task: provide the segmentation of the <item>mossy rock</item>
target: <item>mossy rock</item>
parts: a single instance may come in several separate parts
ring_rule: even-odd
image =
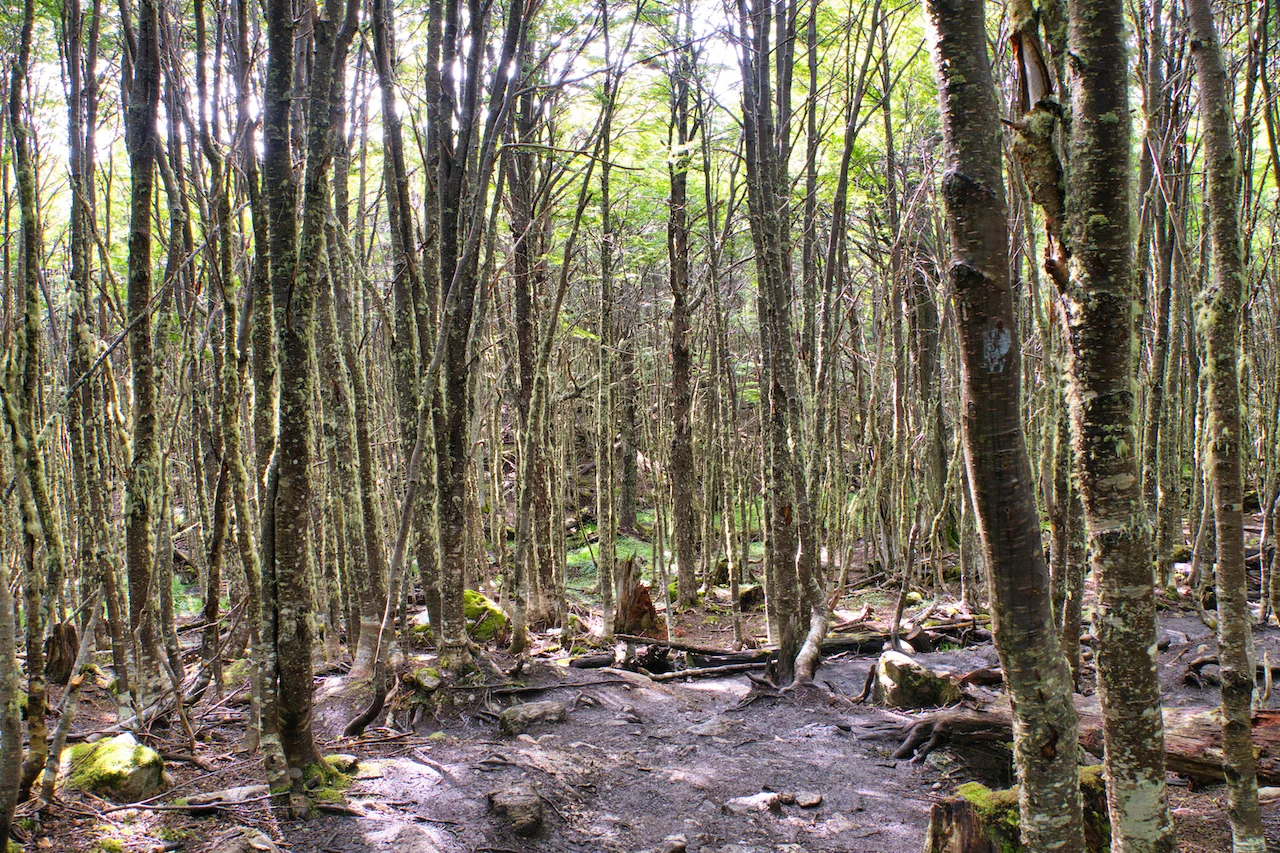
[[[138,743],[131,734],[126,733],[97,743],[75,745],[64,753],[63,770],[68,788],[90,792],[116,802],[127,803],[148,799],[162,792],[165,786],[163,760],[157,752]]]
[[[323,762],[308,765],[304,770],[303,779],[309,797],[313,802],[334,803],[345,803],[345,794],[352,784],[352,777],[338,767],[342,764],[350,765],[350,761],[344,762],[343,759],[352,759],[352,756],[327,756]]]
[[[464,590],[464,615],[467,621],[469,635],[477,642],[485,642],[496,639],[500,641],[509,633],[510,621],[505,612],[498,604],[481,593],[473,590]]]
[[[430,621],[429,612],[425,609],[411,618],[409,627],[411,636],[424,642],[431,642],[433,639],[433,630]]]
[[[443,681],[442,673],[435,667],[428,666],[415,669],[409,677],[413,687],[416,691],[424,693],[432,693],[438,689]]]
[[[229,683],[241,682],[251,677],[252,667],[251,660],[246,656],[234,661],[224,669],[224,682]]]

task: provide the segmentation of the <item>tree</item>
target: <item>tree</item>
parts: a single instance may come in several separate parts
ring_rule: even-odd
[[[960,336],[963,393],[961,422],[968,472],[991,593],[994,637],[1015,712],[1014,756],[1020,779],[1019,800],[1023,843],[1031,850],[1080,851],[1084,845],[1077,768],[1077,714],[1071,702],[1072,682],[1055,627],[1029,462],[1020,423],[1020,348],[1009,279],[1007,220],[996,102],[987,50],[983,3],[954,4],[941,0],[930,0],[926,11],[934,33],[932,51],[943,123],[946,166],[942,189],[951,244],[950,285]]]
[[[1234,853],[1261,853],[1266,847],[1257,794],[1255,759],[1251,738],[1254,671],[1243,549],[1240,398],[1238,366],[1241,305],[1245,276],[1239,229],[1236,148],[1233,141],[1233,113],[1229,87],[1211,4],[1205,0],[1187,0],[1205,135],[1206,202],[1213,267],[1200,321],[1205,336],[1208,385],[1210,471],[1218,553],[1216,577],[1218,616],[1218,643],[1221,666],[1224,769],[1228,783],[1230,815]]]

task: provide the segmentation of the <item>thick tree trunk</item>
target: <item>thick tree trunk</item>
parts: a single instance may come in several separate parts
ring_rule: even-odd
[[[1031,850],[1080,851],[1084,843],[1076,766],[1077,718],[1071,702],[1072,678],[1058,642],[1029,464],[1020,420],[1020,351],[1008,273],[1007,224],[997,108],[987,49],[983,3],[956,4],[932,0],[926,5],[935,36],[933,51],[943,122],[947,168],[943,186],[953,258],[950,273],[961,338],[963,389],[962,423],[967,465],[991,592],[995,641],[1018,716],[1013,753],[1021,780],[1020,803],[1022,837]]]
[[[1114,845],[1122,851],[1170,851],[1174,843],[1162,762],[1161,698],[1156,668],[1154,580],[1150,560],[1150,526],[1143,505],[1134,390],[1137,381],[1132,314],[1137,301],[1130,240],[1130,127],[1127,77],[1115,69],[1127,67],[1123,4],[1117,0],[1073,0],[1070,6],[1069,49],[1084,60],[1071,65],[1071,142],[1066,197],[1069,280],[1065,285],[1064,322],[1069,344],[1069,401],[1078,474],[1090,544],[1091,563],[1098,588],[1098,686],[1104,709],[1109,806]]]

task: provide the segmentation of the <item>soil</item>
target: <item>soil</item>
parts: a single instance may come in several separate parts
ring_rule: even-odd
[[[992,784],[1008,784],[1008,752],[988,745],[939,750],[917,765],[888,757],[900,742],[904,715],[851,701],[862,689],[876,656],[839,654],[823,663],[818,687],[786,694],[758,688],[746,675],[660,683],[624,670],[572,670],[550,653],[523,666],[516,696],[487,688],[441,688],[452,697],[447,709],[404,732],[380,727],[353,741],[338,736],[364,697],[338,674],[317,679],[316,731],[324,752],[353,754],[361,763],[340,804],[327,804],[309,821],[289,821],[260,798],[203,818],[168,805],[178,797],[262,781],[260,760],[237,751],[244,724],[243,694],[220,705],[212,696],[191,712],[202,769],[183,759],[180,731],[156,729],[148,740],[165,754],[174,783],[167,795],[140,807],[116,807],[90,797],[67,795],[26,849],[80,851],[206,850],[209,841],[235,824],[261,828],[285,850],[301,853],[550,853],[562,851],[660,851],[674,848],[678,836],[697,853],[836,852],[911,853],[920,849],[932,803],[973,778]],[[1188,660],[1214,650],[1213,634],[1192,613],[1166,611],[1160,623],[1172,642],[1161,655],[1161,676],[1169,704],[1213,705],[1217,688],[1187,685],[1183,678]],[[1220,853],[1230,848],[1223,787],[1194,788],[1172,778],[1171,799],[1183,852]],[[490,793],[531,782],[545,806],[544,826],[531,838],[514,836],[505,818],[490,809]],[[501,737],[495,714],[515,701],[556,700],[569,707],[567,722],[540,724],[515,737]],[[676,632],[694,642],[730,647],[729,619],[709,623],[702,611],[679,616]],[[996,663],[990,643],[920,656],[929,666],[965,671]],[[114,700],[89,686],[76,728],[81,733],[107,727],[114,718]],[[821,795],[821,803],[807,808],[794,803],[756,810],[729,801],[768,792]],[[1280,662],[1280,630],[1259,631],[1257,656]],[[1280,850],[1280,807],[1266,803],[1264,813],[1272,843]],[[434,660],[425,649],[410,658],[414,668]],[[490,650],[498,667],[509,671],[516,662]]]

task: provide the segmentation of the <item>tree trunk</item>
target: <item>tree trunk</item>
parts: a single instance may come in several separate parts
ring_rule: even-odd
[[[1239,228],[1236,151],[1232,136],[1233,121],[1232,100],[1211,4],[1206,0],[1187,0],[1200,97],[1200,113],[1205,123],[1204,140],[1208,226],[1212,249],[1212,277],[1205,294],[1201,326],[1205,330],[1210,419],[1208,438],[1217,546],[1216,587],[1219,655],[1221,659],[1223,752],[1229,795],[1229,814],[1235,853],[1262,853],[1266,847],[1257,795],[1257,770],[1250,737],[1254,668],[1250,660],[1252,646],[1243,549],[1240,390],[1239,374],[1241,304],[1245,275]]]
[[[1022,837],[1031,850],[1080,851],[1084,844],[1076,766],[1077,718],[1071,703],[1071,674],[1058,642],[1027,452],[1021,428],[1020,387],[1020,351],[1008,273],[1007,224],[997,108],[986,41],[983,3],[955,4],[932,0],[926,6],[935,34],[933,49],[943,123],[947,170],[942,184],[953,256],[950,273],[961,338],[963,391],[962,423],[967,465],[991,592],[996,645],[1019,719],[1013,752],[1021,780],[1020,803]]]

